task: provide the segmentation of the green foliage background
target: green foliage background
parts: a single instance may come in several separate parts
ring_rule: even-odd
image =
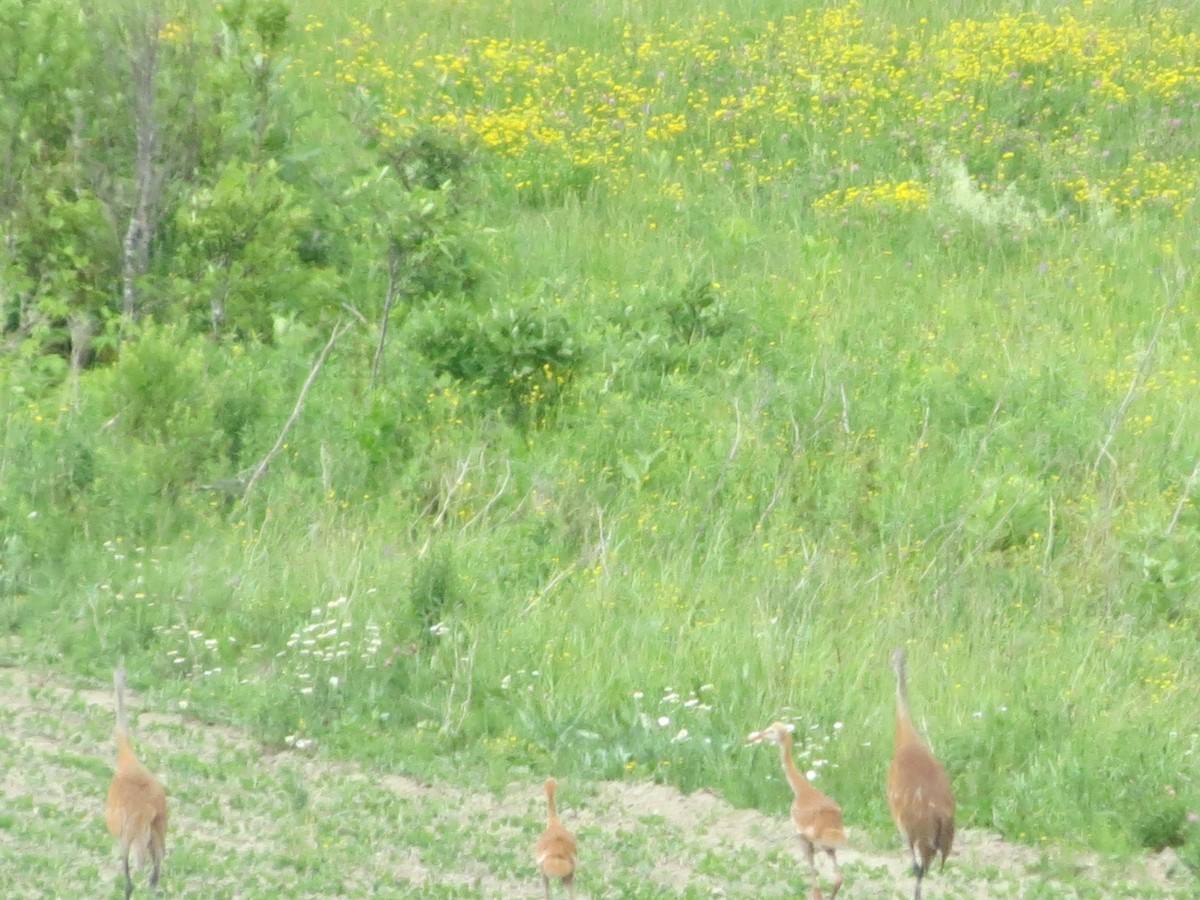
[[[1197,173],[1200,38],[1193,5],[1108,3],[862,4],[693,4],[685,18],[667,4],[444,4],[248,0],[220,5],[0,0],[0,615],[10,656],[99,676],[121,655],[161,691],[282,745],[315,738],[328,752],[376,760],[416,774],[558,772],[717,787],[736,803],[779,805],[763,778],[773,761],[733,754],[745,732],[781,716],[801,724],[811,765],[857,825],[887,831],[881,787],[891,743],[890,647],[909,645],[915,708],[956,783],[962,822],[1030,843],[1063,842],[1120,852],[1178,844],[1196,862],[1198,713],[1197,482]],[[128,307],[126,238],[138,195],[138,119],[155,130],[153,239]],[[338,324],[348,326],[303,396],[318,353]],[[137,73],[150,71],[153,97],[139,108]],[[252,478],[304,398],[265,474]]]

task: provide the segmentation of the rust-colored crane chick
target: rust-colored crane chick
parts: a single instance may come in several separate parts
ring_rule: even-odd
[[[543,879],[546,900],[550,899],[550,879],[558,879],[566,886],[569,898],[574,898],[574,882],[577,848],[575,835],[562,825],[558,817],[555,800],[556,782],[554,778],[548,778],[545,783],[548,823],[536,844],[535,853],[536,862]]]
[[[164,854],[168,816],[165,791],[161,783],[137,758],[132,747],[124,696],[125,688],[125,670],[122,664],[114,674],[117,717],[117,749],[116,772],[108,791],[106,807],[106,821],[109,832],[118,840],[126,882],[125,897],[129,900],[133,890],[130,862],[131,853],[138,868],[149,862],[152,868],[149,884],[156,894]]]
[[[914,900],[921,898],[921,883],[935,858],[940,854],[943,868],[953,843],[955,828],[955,802],[950,781],[943,766],[914,727],[909,707],[906,676],[906,656],[903,647],[893,650],[892,661],[897,681],[896,729],[894,756],[888,773],[887,796],[892,817],[908,845],[916,878]]]
[[[777,721],[761,731],[751,733],[746,743],[770,742],[780,746],[782,767],[794,795],[791,816],[813,875],[812,900],[823,900],[815,856],[818,850],[827,853],[833,864],[835,879],[829,900],[834,900],[843,882],[835,852],[846,845],[842,811],[836,802],[813,786],[798,770],[793,759],[792,726]]]

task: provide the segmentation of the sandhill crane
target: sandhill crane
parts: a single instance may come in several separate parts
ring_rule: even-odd
[[[906,676],[906,655],[903,647],[893,650],[892,661],[897,681],[895,748],[887,783],[888,802],[893,819],[907,843],[912,857],[915,876],[914,900],[920,900],[922,879],[939,853],[942,859],[942,868],[951,849],[955,830],[955,801],[949,779],[944,768],[918,733],[912,721],[908,700]]]
[[[168,815],[165,792],[161,782],[139,762],[133,750],[124,698],[125,688],[125,671],[123,663],[114,673],[117,722],[116,742],[117,746],[116,772],[108,791],[106,807],[106,821],[109,832],[118,840],[126,880],[125,897],[129,900],[134,888],[130,870],[131,852],[139,869],[148,859],[152,866],[150,885],[156,894],[164,852]]]
[[[576,865],[576,839],[573,833],[566,829],[559,820],[555,800],[556,781],[553,777],[546,779],[545,786],[548,824],[538,840],[535,850],[535,859],[543,878],[546,900],[550,899],[550,878],[560,879],[567,889],[569,898],[574,898],[574,876]]]
[[[791,816],[813,874],[813,900],[822,900],[815,854],[817,850],[827,852],[833,864],[835,879],[829,900],[834,900],[843,882],[835,851],[846,845],[842,811],[836,802],[813,786],[796,768],[792,753],[793,743],[791,733],[795,727],[777,721],[761,731],[751,733],[746,743],[771,742],[781,747],[782,768],[794,794]]]

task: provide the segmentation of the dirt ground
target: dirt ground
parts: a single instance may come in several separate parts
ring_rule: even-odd
[[[350,896],[533,898],[542,894],[527,851],[545,819],[538,781],[516,780],[500,793],[451,784],[432,785],[311,754],[269,753],[243,733],[173,713],[143,711],[137,695],[131,698],[139,747],[167,783],[173,815],[162,895],[199,897]],[[10,857],[11,883],[4,896],[86,897],[121,896],[116,855],[102,821],[103,798],[112,766],[112,698],[109,690],[78,689],[47,673],[0,668],[0,744],[13,762],[0,777],[0,858]],[[577,897],[754,897],[802,895],[810,882],[787,819],[731,807],[710,791],[684,795],[671,788],[642,781],[571,785],[562,818],[580,836],[581,858]],[[924,897],[1200,897],[1200,885],[1172,851],[1124,862],[1006,843],[995,835],[964,828],[945,871],[928,877]],[[875,849],[867,836],[850,831],[850,848],[838,854],[847,881],[841,897],[911,897],[912,879],[899,846]],[[828,885],[828,862],[820,861]]]

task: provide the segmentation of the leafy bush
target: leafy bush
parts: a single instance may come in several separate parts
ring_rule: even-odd
[[[673,335],[687,343],[694,343],[703,339],[719,337],[733,328],[737,320],[719,290],[720,285],[705,277],[695,276],[684,285],[674,297],[668,299],[663,307]]]
[[[1131,554],[1136,558],[1132,561],[1140,568],[1131,579],[1136,588],[1138,613],[1170,622],[1176,622],[1195,615],[1200,608],[1196,595],[1197,565],[1200,561],[1196,529],[1186,523],[1177,533],[1165,538],[1154,535],[1149,537],[1143,552]]]
[[[329,298],[328,285],[322,270],[303,264],[299,252],[309,233],[309,214],[291,187],[280,178],[277,164],[269,162],[260,166],[234,161],[225,166],[213,184],[196,189],[176,213],[172,236],[175,255],[170,279],[171,291],[191,328],[271,340],[277,316],[314,320]]]
[[[478,284],[480,273],[473,244],[473,232],[461,214],[453,190],[410,184],[408,178],[386,169],[359,184],[353,194],[365,218],[354,227],[377,249],[376,265],[381,263],[386,276],[388,297],[411,306],[434,296],[455,296],[470,292]]]
[[[119,241],[107,210],[95,195],[85,190],[63,190],[53,186],[40,195],[27,196],[12,220],[12,257],[5,280],[18,299],[5,324],[26,342],[25,351],[32,356],[51,351],[66,358],[72,347],[72,323],[86,319],[98,324],[114,318],[119,252]]]
[[[485,404],[499,404],[512,420],[540,425],[561,400],[584,361],[581,342],[569,320],[542,299],[536,298],[509,306],[492,306],[481,314],[464,305],[431,308],[416,324],[415,343],[439,375],[446,375],[469,386],[471,394]]]
[[[1133,822],[1134,837],[1140,846],[1156,852],[1169,847],[1179,847],[1185,843],[1185,832],[1187,824],[1187,812],[1181,799],[1176,796],[1164,794],[1160,800],[1149,799]]]
[[[215,423],[216,396],[209,380],[204,341],[184,338],[178,329],[150,327],[143,331],[139,339],[126,345],[117,364],[88,383],[109,424],[100,447],[105,459],[105,477],[98,486],[101,502],[116,507],[126,507],[150,496],[173,495],[199,478],[225,453],[229,441]]]
[[[626,349],[636,358],[636,366],[659,375],[693,369],[697,358],[707,355],[702,344],[736,332],[743,318],[728,302],[719,283],[706,276],[695,274],[685,280],[668,282],[665,286],[649,285],[642,287],[635,299],[616,315],[610,324],[612,328],[634,339]]]
[[[460,138],[447,132],[431,128],[420,128],[408,139],[382,152],[408,190],[424,189],[429,191],[440,190],[456,198],[462,198],[470,182],[473,161],[471,151]]]

